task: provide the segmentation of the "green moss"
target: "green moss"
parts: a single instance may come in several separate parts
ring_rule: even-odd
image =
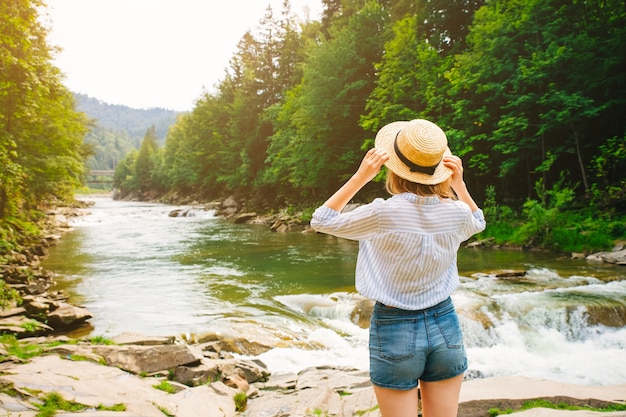
[[[509,409],[503,410],[496,408],[491,408],[488,413],[490,417],[495,417],[500,415],[504,415],[535,408],[541,408],[563,410],[576,411],[581,410],[599,412],[603,412],[626,411],[626,404],[612,403],[607,404],[605,407],[597,407],[573,405],[563,402],[556,403],[543,399],[535,399],[524,402],[519,410],[515,410]]]
[[[154,388],[161,390],[168,393],[172,394],[177,392],[177,389],[169,382],[165,380],[164,380],[159,383],[160,384],[153,385]]]
[[[36,345],[32,345],[20,343],[14,335],[10,334],[5,334],[0,336],[0,343],[2,343],[9,354],[17,357],[21,359],[28,359],[32,357],[38,356],[42,354],[44,349],[40,346]]]
[[[51,392],[42,399],[42,404],[33,404],[39,411],[36,415],[36,417],[50,417],[55,416],[58,411],[80,412],[86,410],[88,406],[71,401],[65,400],[59,393]]]

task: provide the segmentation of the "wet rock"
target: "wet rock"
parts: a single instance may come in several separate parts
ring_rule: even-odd
[[[601,252],[589,255],[587,258],[588,261],[595,262],[604,262],[619,265],[626,265],[626,250],[622,249],[617,251],[607,252]]]
[[[358,302],[352,311],[350,315],[351,321],[356,324],[360,327],[364,329],[369,328],[372,313],[375,302],[371,300],[365,298]]]
[[[253,212],[248,212],[250,213],[243,213],[236,215],[232,218],[232,221],[236,224],[240,224],[245,223],[256,217],[257,217],[257,213]]]
[[[129,332],[125,332],[121,334],[112,338],[112,342],[118,345],[138,345],[143,346],[166,345],[174,344],[176,338],[172,336],[167,337],[153,336],[147,336],[139,333]]]
[[[498,270],[490,273],[489,275],[491,275],[497,278],[515,278],[522,277],[526,276],[527,272],[526,270]]]
[[[221,334],[217,333],[207,333],[198,337],[196,342],[200,344],[204,344],[204,349],[210,349],[218,353],[225,351],[245,355],[250,355],[255,356],[268,351],[274,346],[273,342],[268,340],[267,343],[258,340],[254,340],[254,335],[249,335],[246,337],[227,334]]]
[[[48,321],[51,327],[58,331],[69,328],[76,328],[81,326],[89,319],[94,316],[86,309],[65,303],[60,303],[55,310],[48,314]]]

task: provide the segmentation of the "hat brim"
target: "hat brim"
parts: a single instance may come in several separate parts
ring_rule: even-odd
[[[407,121],[397,121],[386,125],[380,129],[375,138],[375,147],[386,151],[390,158],[385,162],[385,166],[401,178],[417,183],[429,185],[435,185],[445,182],[452,174],[452,170],[446,167],[443,162],[439,164],[432,175],[419,172],[412,172],[409,167],[402,162],[398,157],[394,149],[394,142],[398,133],[410,122]],[[443,157],[453,155],[448,147],[446,147]]]

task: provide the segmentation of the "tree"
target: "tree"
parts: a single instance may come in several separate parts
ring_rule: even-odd
[[[156,135],[156,128],[153,126],[148,129],[139,149],[135,165],[135,176],[137,183],[139,192],[145,194],[156,188],[153,178],[157,163],[156,158],[158,154],[158,139]]]
[[[350,18],[347,25],[334,28],[332,38],[314,47],[304,66],[302,83],[290,91],[284,104],[274,113],[276,130],[270,139],[265,181],[274,181],[276,185],[297,193],[302,198],[313,198],[322,190],[325,194],[345,180],[355,167],[362,156],[360,149],[366,135],[357,123],[365,105],[365,100],[372,91],[376,77],[374,64],[381,59],[386,33],[385,29],[388,15],[375,1],[368,1],[361,10]]]
[[[27,216],[30,210],[35,210],[40,206],[60,200],[72,200],[74,188],[81,183],[85,169],[85,161],[91,149],[83,144],[83,138],[87,130],[88,122],[85,115],[76,111],[73,96],[63,85],[61,72],[51,64],[52,52],[46,41],[47,31],[39,21],[39,10],[43,10],[43,4],[37,0],[3,0],[0,12],[0,218]]]

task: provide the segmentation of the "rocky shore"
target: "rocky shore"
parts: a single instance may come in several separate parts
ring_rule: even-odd
[[[58,209],[48,213],[49,231],[39,245],[24,253],[13,253],[5,265],[0,266],[2,277],[13,290],[20,293],[24,303],[0,311],[0,333],[14,335],[16,340],[6,339],[0,347],[0,417],[40,417],[44,408],[58,406],[57,416],[69,416],[78,411],[83,416],[113,417],[168,416],[186,417],[209,416],[287,417],[292,416],[380,416],[373,391],[367,372],[331,366],[304,369],[296,374],[272,374],[256,356],[272,347],[244,337],[214,333],[195,336],[192,341],[180,336],[152,337],[135,334],[124,334],[108,339],[94,338],[71,339],[63,335],[88,324],[91,314],[82,307],[68,304],[63,293],[49,292],[54,275],[40,267],[40,260],[70,226],[70,219],[85,212],[79,209]],[[488,417],[492,408],[519,410],[525,401],[540,398],[557,403],[603,408],[610,404],[626,402],[626,385],[597,387],[573,385],[521,377],[471,379],[463,383],[458,416],[467,417]],[[202,206],[236,223],[264,223],[276,232],[305,231],[306,224],[284,213],[271,216],[261,216],[247,211],[234,200]],[[523,417],[562,416],[626,416],[626,411],[609,412],[552,410],[544,408],[536,408],[515,414]],[[626,251],[620,250],[595,255],[594,261],[617,263],[626,262]],[[184,208],[169,215],[187,215]],[[66,402],[59,406],[59,397]]]
[[[173,337],[158,338],[132,334],[123,334],[100,345],[86,340],[76,341],[61,337],[24,339],[19,343],[23,346],[40,347],[40,354],[27,360],[20,359],[6,350],[2,352],[0,384],[0,415],[10,417],[38,417],[40,410],[51,402],[51,398],[62,398],[83,416],[106,417],[158,417],[167,416],[186,417],[209,416],[287,417],[294,416],[380,416],[367,372],[330,366],[305,369],[296,374],[271,375],[262,362],[252,357],[242,357],[226,350],[233,343],[214,335],[206,335],[196,343],[190,344]],[[462,390],[458,415],[465,417],[486,417],[493,408],[516,410],[526,401],[539,398],[555,403],[600,408],[626,402],[626,385],[607,387],[588,387],[520,377],[503,377],[465,381]],[[626,416],[626,412],[564,411],[535,408],[516,414],[523,417],[542,416]],[[73,414],[59,411],[59,417]]]
[[[18,295],[18,303],[5,299],[0,310],[0,334],[13,334],[18,338],[35,336],[67,333],[80,327],[88,325],[88,320],[93,317],[91,313],[82,307],[69,304],[65,295],[61,291],[52,292],[48,291],[54,283],[54,273],[41,267],[41,260],[47,256],[49,247],[55,244],[62,237],[63,233],[71,229],[70,220],[85,213],[82,209],[90,204],[77,204],[77,207],[64,207],[50,210],[46,213],[45,232],[39,242],[21,252],[11,251],[3,256],[5,262],[0,264],[0,278],[5,282],[4,294],[12,293]]]

